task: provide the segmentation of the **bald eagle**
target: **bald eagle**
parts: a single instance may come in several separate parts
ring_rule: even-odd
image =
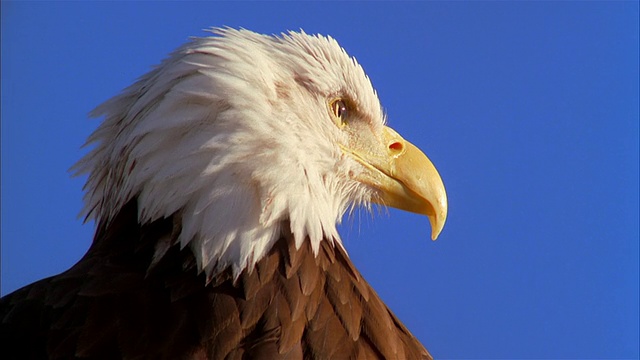
[[[0,306],[2,359],[88,358],[165,359],[431,359],[429,353],[385,305],[351,262],[335,226],[352,207],[379,204],[426,215],[430,219],[433,240],[439,235],[447,215],[446,193],[439,174],[426,156],[387,125],[376,93],[360,65],[331,38],[292,32],[274,37],[227,28],[213,30],[214,35],[190,41],[120,94],[96,108],[91,115],[105,119],[87,141],[94,148],[74,166],[77,174],[87,174],[84,215],[97,224],[94,240],[86,255],[67,271],[24,287],[2,298]]]

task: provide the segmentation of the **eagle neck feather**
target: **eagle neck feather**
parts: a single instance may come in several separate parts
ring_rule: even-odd
[[[79,263],[56,278],[43,280],[38,286],[54,286],[65,291],[45,291],[47,304],[57,304],[47,318],[58,329],[73,326],[67,338],[53,337],[48,345],[55,351],[50,357],[68,358],[80,355],[89,358],[109,356],[115,358],[186,358],[202,358],[215,359],[238,358],[300,359],[311,358],[430,359],[429,354],[384,304],[355,268],[342,248],[327,241],[321,242],[319,252],[315,255],[308,240],[297,248],[291,232],[283,231],[266,255],[256,263],[252,271],[246,269],[236,278],[230,266],[205,282],[206,275],[198,271],[194,254],[190,250],[180,248],[176,238],[180,225],[176,215],[142,225],[138,221],[137,201],[132,200],[108,223],[100,223],[93,246]],[[35,303],[34,295],[44,293],[25,291],[10,296],[30,296],[30,307]],[[160,258],[156,258],[159,244],[172,243]],[[70,323],[68,319],[69,312],[82,321]]]

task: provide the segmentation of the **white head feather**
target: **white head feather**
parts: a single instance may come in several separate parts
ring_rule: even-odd
[[[336,227],[349,206],[368,203],[372,191],[352,178],[363,167],[340,151],[340,144],[347,144],[347,134],[339,129],[330,116],[329,101],[338,96],[348,96],[355,104],[371,130],[380,133],[384,120],[378,98],[361,66],[331,38],[291,32],[278,37],[260,35],[246,30],[215,29],[217,36],[193,39],[134,84],[93,111],[92,116],[104,116],[104,121],[87,140],[96,147],[75,166],[78,174],[88,173],[84,214],[100,222],[110,221],[127,202],[137,196],[140,223],[147,223],[180,212],[183,223],[179,241],[193,250],[200,269],[211,275],[231,265],[236,276],[264,256],[281,233],[281,225],[290,224],[298,248],[307,237],[317,253],[321,241],[341,242]]]

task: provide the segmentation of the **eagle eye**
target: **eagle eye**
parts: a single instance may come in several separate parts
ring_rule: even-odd
[[[330,104],[331,112],[337,125],[341,128],[347,125],[349,116],[349,109],[346,102],[342,99],[334,99]]]

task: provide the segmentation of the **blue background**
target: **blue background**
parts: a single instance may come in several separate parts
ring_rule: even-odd
[[[88,150],[80,147],[99,121],[86,119],[90,109],[114,95],[152,67],[190,36],[207,35],[200,29],[227,25],[272,34],[292,29],[332,35],[363,65],[378,91],[392,127],[425,151],[437,166],[447,187],[450,204],[449,219],[439,240],[431,243],[427,218],[390,209],[375,213],[357,212],[341,226],[344,241],[357,267],[409,329],[439,358],[639,358],[638,345],[638,187],[639,90],[638,57],[638,2],[607,2],[259,3],[22,3],[2,1],[2,294],[68,268],[82,256],[92,240],[93,226],[78,219],[84,178],[71,178],[66,170]]]

